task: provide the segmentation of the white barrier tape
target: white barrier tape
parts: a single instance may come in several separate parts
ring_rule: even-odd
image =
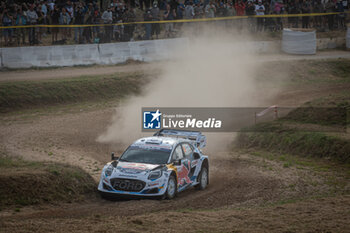
[[[275,113],[277,110],[277,105],[273,105],[264,110],[256,114],[256,116],[260,117],[264,115],[268,112],[272,110],[270,109],[275,109]]]

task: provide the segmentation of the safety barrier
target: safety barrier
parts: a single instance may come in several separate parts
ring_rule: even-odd
[[[177,39],[157,40],[144,41],[101,44],[69,45],[59,46],[40,46],[24,47],[4,48],[0,49],[1,56],[0,57],[1,67],[12,68],[46,67],[67,66],[101,64],[117,64],[125,62],[130,59],[133,60],[149,62],[173,58],[175,55],[174,51],[179,46],[185,45],[188,43],[186,38],[175,38]]]

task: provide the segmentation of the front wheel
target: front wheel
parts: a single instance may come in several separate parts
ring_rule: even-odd
[[[171,199],[175,197],[177,192],[177,186],[175,177],[173,175],[169,177],[167,188],[166,193],[165,191],[164,197],[167,199]]]
[[[208,171],[207,167],[203,167],[201,170],[200,174],[199,175],[199,183],[200,184],[196,185],[196,189],[201,190],[205,189],[207,187],[208,183]]]

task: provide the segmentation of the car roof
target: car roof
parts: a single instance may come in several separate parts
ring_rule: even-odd
[[[181,142],[186,142],[191,143],[191,141],[186,139],[180,138],[171,137],[161,136],[154,136],[150,137],[147,137],[141,138],[135,141],[132,145],[133,146],[139,146],[144,145],[142,146],[153,145],[164,146],[169,148],[173,148],[176,145]]]

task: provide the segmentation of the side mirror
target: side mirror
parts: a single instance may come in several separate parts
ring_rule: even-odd
[[[182,159],[177,159],[179,160],[176,160],[172,163],[176,166],[180,166],[182,161],[180,160]]]
[[[196,152],[194,152],[193,155],[194,159],[200,159],[200,155]]]
[[[120,157],[115,157],[115,153],[113,151],[111,154],[111,160],[118,160],[119,158]]]

